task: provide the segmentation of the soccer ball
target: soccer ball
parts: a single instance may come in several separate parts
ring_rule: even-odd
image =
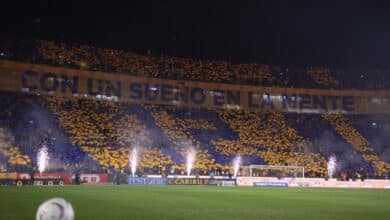
[[[61,198],[52,198],[42,203],[39,207],[36,214],[36,220],[73,220],[74,218],[74,211],[70,203],[69,203],[65,200]]]

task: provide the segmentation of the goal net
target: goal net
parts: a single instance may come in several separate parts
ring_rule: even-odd
[[[304,178],[304,166],[284,166],[264,165],[250,165],[242,168],[242,171],[241,176],[258,177],[269,177],[288,178]]]

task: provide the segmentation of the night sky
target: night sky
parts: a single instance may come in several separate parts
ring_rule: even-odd
[[[107,1],[83,3],[68,1],[47,0],[39,1],[16,2],[1,7],[1,38],[32,39],[44,39],[68,42],[75,42],[109,48],[121,49],[145,53],[149,48],[153,55],[165,54],[198,59],[227,60],[233,62],[253,62],[271,64],[304,66],[321,64],[343,68],[348,67],[390,67],[390,1],[315,1],[277,1],[273,0],[265,1],[144,1],[125,1],[118,3]]]

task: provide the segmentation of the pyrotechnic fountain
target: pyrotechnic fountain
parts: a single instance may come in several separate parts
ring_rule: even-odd
[[[241,157],[239,154],[234,160],[234,175],[232,176],[237,177],[238,172],[241,164]]]
[[[327,166],[328,176],[330,178],[332,178],[336,170],[337,165],[337,161],[335,156],[330,156],[328,162]]]
[[[39,151],[37,155],[37,163],[38,169],[40,173],[44,172],[48,165],[49,161],[48,150],[46,146],[43,146]]]
[[[132,174],[132,177],[136,177],[135,176],[137,165],[138,155],[137,150],[136,148],[133,148],[129,158],[129,161]]]
[[[195,161],[195,157],[196,153],[195,151],[191,149],[191,150],[188,151],[186,159],[187,176],[188,177],[190,177],[191,170],[194,162]]]

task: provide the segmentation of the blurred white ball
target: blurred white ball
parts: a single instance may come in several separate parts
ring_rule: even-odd
[[[36,214],[36,220],[73,220],[74,218],[74,211],[72,205],[65,200],[61,198],[52,198],[42,203],[39,207]]]

